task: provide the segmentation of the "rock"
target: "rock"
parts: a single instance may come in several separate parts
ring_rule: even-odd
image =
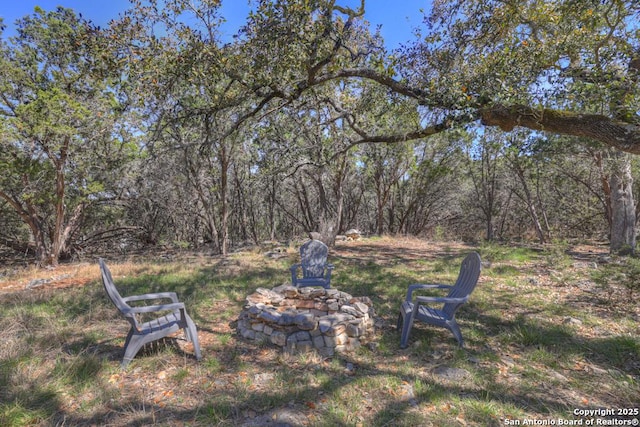
[[[411,406],[416,406],[418,403],[415,394],[413,390],[413,385],[412,385],[408,383],[403,383],[400,387],[400,399],[404,401],[409,403]]]
[[[465,378],[471,374],[464,369],[458,368],[454,368],[443,366],[439,366],[433,370],[433,374],[441,378],[451,381],[459,381]]]
[[[273,373],[265,372],[254,375],[254,384],[258,387],[268,387],[272,384],[275,379],[275,375]]]
[[[361,238],[361,234],[358,230],[354,229],[350,229],[345,233],[347,240],[358,240]]]
[[[259,315],[256,317],[258,318],[265,321],[269,323],[278,323],[282,315],[274,309],[273,308],[269,308],[261,311]]]
[[[308,425],[309,421],[303,410],[297,410],[294,408],[278,408],[259,416],[255,413],[239,425],[242,427],[263,427],[267,426],[276,427],[288,427]]]
[[[290,353],[297,353],[315,350],[321,355],[329,357],[336,352],[354,352],[363,345],[369,345],[375,338],[375,329],[373,317],[374,310],[369,297],[355,297],[335,289],[297,288],[290,285],[281,285],[271,289],[259,288],[246,298],[246,303],[235,324],[238,334],[246,339],[271,343]]]
[[[355,317],[360,317],[362,316],[362,312],[358,312],[358,311],[355,307],[348,305],[344,305],[341,307],[341,311],[342,311],[349,314],[354,316]]]
[[[561,374],[553,370],[549,373],[551,378],[562,382],[567,382],[568,380],[568,378]]]
[[[508,356],[502,356],[501,359],[502,363],[509,368],[511,368],[515,366],[515,362],[514,359]]]
[[[567,325],[580,326],[581,326],[583,322],[581,320],[571,317],[565,317],[563,320],[563,324]]]
[[[314,315],[310,313],[302,313],[297,315],[296,315],[294,319],[294,323],[301,329],[305,331],[315,329],[317,325],[317,322]]]
[[[369,306],[366,304],[362,302],[357,301],[353,303],[354,308],[356,308],[359,312],[363,314],[367,314],[369,311]]]
[[[283,295],[277,292],[263,288],[259,288],[252,294],[246,297],[246,301],[251,304],[263,303],[268,304],[276,304],[280,302],[284,299]]]
[[[280,347],[284,347],[285,346],[287,341],[287,338],[286,334],[280,331],[274,331],[271,335],[271,342],[276,345]]]

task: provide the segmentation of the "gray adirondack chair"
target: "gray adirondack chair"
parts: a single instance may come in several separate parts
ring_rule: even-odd
[[[419,321],[432,325],[449,329],[455,337],[460,347],[464,347],[464,341],[459,327],[455,319],[456,312],[463,304],[467,302],[478,281],[481,269],[481,260],[478,253],[472,252],[463,260],[458,277],[454,285],[432,284],[413,284],[409,286],[405,300],[401,306],[397,327],[401,334],[400,348],[407,348],[410,332],[415,321]],[[414,292],[422,289],[449,289],[447,297],[413,296]],[[429,304],[442,304],[441,308],[430,307]]]
[[[324,243],[318,240],[309,240],[300,247],[300,257],[301,261],[299,264],[295,264],[290,268],[291,272],[292,284],[297,287],[316,286],[320,286],[324,288],[330,288],[331,275],[334,265],[327,263],[328,249]],[[298,277],[298,270],[302,270],[302,277]]]
[[[114,284],[111,273],[104,260],[100,257],[99,262],[103,285],[109,297],[113,303],[124,316],[131,326],[124,345],[124,354],[121,367],[125,368],[145,344],[161,339],[183,328],[187,340],[193,343],[196,359],[201,360],[202,356],[200,350],[196,326],[186,312],[184,303],[179,302],[175,292],[154,293],[122,297]],[[150,300],[164,300],[171,300],[171,303],[155,305],[139,306],[130,306],[129,303]],[[137,316],[148,313],[160,313],[158,318],[142,323]]]

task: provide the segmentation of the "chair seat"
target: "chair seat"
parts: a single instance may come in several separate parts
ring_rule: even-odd
[[[168,329],[175,328],[175,331],[181,329],[180,322],[179,313],[175,312],[146,322],[139,325],[139,329],[136,333],[144,335],[155,332],[159,330],[163,330]]]
[[[426,322],[432,321],[437,322],[446,322],[450,320],[442,310],[437,309],[423,305],[419,305],[418,310],[416,314],[416,318],[421,321]],[[414,303],[406,302],[403,305],[405,313],[410,314],[413,310]]]
[[[297,278],[296,281],[295,286],[301,287],[314,286],[321,286],[327,288],[331,287],[330,286],[330,282],[322,278]]]

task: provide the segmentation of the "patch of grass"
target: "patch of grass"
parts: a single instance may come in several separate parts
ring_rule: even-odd
[[[515,267],[511,265],[499,265],[491,269],[491,273],[496,275],[499,276],[512,276],[517,275],[519,274],[519,270]]]
[[[197,419],[204,425],[229,425],[228,420],[233,419],[237,417],[236,408],[236,403],[232,401],[232,399],[224,396],[220,396],[205,403],[201,411],[200,410]]]
[[[224,369],[223,368],[219,360],[215,358],[208,358],[203,361],[204,366],[209,373],[209,374],[214,375],[222,371]]]
[[[478,425],[482,425],[490,427],[504,425],[501,419],[504,415],[504,407],[498,404],[494,401],[489,401],[471,400],[465,404],[463,410],[467,421]]]
[[[27,408],[20,402],[15,401],[8,403],[0,403],[0,425],[8,427],[21,427],[29,425],[34,425],[47,418],[47,412],[40,410]]]
[[[568,254],[568,244],[564,242],[560,242],[546,246],[542,253],[541,264],[548,268],[559,270],[567,268],[573,263],[573,259]]]
[[[190,370],[186,368],[181,368],[172,374],[172,379],[176,384],[181,385],[191,374]]]
[[[60,398],[58,390],[44,378],[37,377],[32,380],[28,367],[22,365],[15,365],[12,373],[3,376],[6,381],[1,387],[0,399],[0,426],[20,426],[36,424],[45,420],[60,410]]]
[[[570,340],[572,336],[571,332],[565,327],[561,325],[542,325],[521,319],[517,319],[511,331],[508,341],[521,345],[526,346],[550,348],[557,347],[562,345]]]
[[[61,357],[57,359],[51,373],[56,382],[61,384],[65,384],[72,387],[75,391],[81,391],[95,384],[97,378],[104,367],[102,360],[94,356],[87,355],[82,357],[75,357],[69,358],[65,357]]]
[[[640,360],[640,340],[635,336],[615,336],[594,341],[586,346],[592,353],[598,355],[598,358],[616,368],[622,369],[633,366],[636,373],[640,373],[640,363],[637,362]]]
[[[493,263],[498,262],[511,262],[522,263],[534,261],[540,258],[540,250],[524,247],[503,246],[494,243],[486,242],[481,247],[479,250],[482,260]]]

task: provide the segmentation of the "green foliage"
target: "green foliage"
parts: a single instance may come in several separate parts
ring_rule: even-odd
[[[257,1],[245,25],[231,42],[221,41],[220,1],[142,1],[101,30],[63,7],[49,12],[41,8],[18,22],[17,37],[2,39],[0,64],[2,101],[0,167],[10,172],[0,177],[1,209],[15,212],[7,233],[15,247],[31,249],[43,261],[71,255],[74,240],[83,245],[102,238],[105,226],[122,226],[121,243],[139,238],[143,243],[173,242],[194,247],[211,242],[215,252],[228,253],[230,242],[295,237],[321,227],[337,233],[363,223],[366,232],[450,236],[473,242],[482,232],[488,240],[526,236],[533,226],[541,242],[561,233],[574,236],[605,234],[607,201],[601,185],[606,176],[596,176],[583,156],[591,157],[598,144],[585,144],[585,150],[566,150],[575,140],[552,140],[539,133],[500,133],[473,123],[494,124],[489,113],[513,120],[499,125],[506,130],[515,126],[602,139],[613,132],[587,132],[582,125],[569,129],[577,113],[597,113],[603,118],[634,122],[639,100],[635,61],[639,31],[631,24],[638,11],[635,2],[592,3],[528,0],[519,5],[492,0],[440,1],[427,11],[422,35],[398,51],[386,52],[380,34],[365,21],[362,9],[342,7],[334,1]],[[128,206],[113,208],[102,201],[128,197]],[[552,129],[544,122],[550,117],[564,124]],[[139,173],[127,167],[130,161],[138,160]],[[130,222],[137,225],[139,233],[129,233]],[[565,163],[552,158],[570,157]],[[25,223],[19,230],[15,218]]]
[[[102,196],[106,187],[116,184],[109,175],[132,158],[134,147],[130,145],[132,134],[123,123],[124,112],[117,98],[120,87],[112,77],[118,74],[105,74],[100,59],[109,54],[99,42],[104,34],[68,9],[59,8],[50,13],[36,7],[35,13],[17,21],[17,36],[0,42],[0,108],[3,112],[0,118],[0,126],[4,131],[0,137],[0,164],[7,173],[0,176],[0,198],[6,201],[30,229],[39,263],[57,263],[59,257],[69,255],[74,234],[64,228],[78,232],[87,218],[83,213],[89,204]],[[132,121],[126,125],[131,129]]]

